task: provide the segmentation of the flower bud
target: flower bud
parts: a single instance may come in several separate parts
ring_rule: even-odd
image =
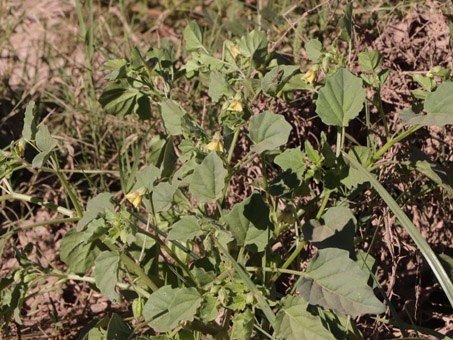
[[[135,208],[139,208],[140,204],[141,206],[142,199],[146,191],[147,190],[143,187],[135,191],[128,193],[125,197],[133,204]]]

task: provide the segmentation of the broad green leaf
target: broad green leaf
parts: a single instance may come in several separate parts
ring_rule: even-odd
[[[363,107],[365,96],[365,91],[362,87],[362,80],[344,68],[340,68],[334,76],[328,79],[326,85],[319,90],[319,96],[316,105],[316,112],[324,123],[328,125],[335,125],[341,127],[347,127],[350,120],[356,117]]]
[[[86,230],[83,232],[84,236],[84,240],[86,243],[91,242],[95,240],[105,233],[109,228],[106,224],[104,218],[97,218],[88,223]]]
[[[32,168],[40,168],[47,159],[49,155],[53,148],[57,146],[58,144],[57,140],[52,137],[49,131],[47,126],[43,124],[39,128],[36,134],[36,144],[38,148],[41,152],[35,156],[32,162]]]
[[[354,340],[364,340],[364,338],[353,319],[346,315],[340,314],[335,312],[331,310],[325,310],[318,306],[318,314],[321,321],[331,333],[335,339]]]
[[[201,228],[196,217],[194,216],[184,216],[179,221],[174,224],[167,237],[168,240],[175,240],[183,242],[190,240],[197,236],[201,234]]]
[[[106,340],[127,340],[131,336],[134,331],[134,329],[126,323],[115,313],[114,312],[109,322],[107,330]]]
[[[282,115],[274,114],[268,111],[253,116],[249,125],[250,137],[254,144],[251,148],[251,150],[259,154],[265,151],[274,149],[285,144],[288,140],[289,135],[292,129],[291,125],[288,123]]]
[[[208,257],[204,257],[193,262],[190,270],[196,280],[203,289],[208,290],[207,288],[211,286],[218,274],[216,268],[215,260]]]
[[[353,249],[353,243],[357,221],[349,208],[343,207],[331,207],[322,217],[322,223],[316,220],[311,220],[304,224],[303,229],[304,237],[309,240],[312,244],[321,249],[324,248],[337,248],[352,251]]]
[[[70,270],[75,273],[84,274],[92,267],[96,258],[101,251],[97,246],[96,242],[85,243],[84,238],[84,234],[73,229],[70,229],[63,238],[60,244],[60,259],[67,264]]]
[[[156,332],[165,332],[170,331],[177,327],[180,321],[192,321],[198,308],[199,308],[202,300],[199,294],[195,288],[173,288],[167,285],[160,288],[155,292],[151,296],[146,303],[143,312],[143,314],[146,320],[152,320],[148,323]]]
[[[187,113],[173,100],[167,99],[160,104],[162,117],[166,128],[172,135],[178,135],[182,134],[182,130],[181,121],[182,117]]]
[[[36,132],[37,128],[36,127],[36,123],[34,117],[33,108],[34,110],[35,103],[34,101],[30,101],[26,108],[24,120],[24,124],[22,132],[22,135],[24,139],[30,141],[35,139]]]
[[[359,53],[358,58],[358,62],[360,66],[361,66],[363,70],[371,73],[375,73],[381,66],[383,61],[383,56],[377,51],[372,50],[374,51],[364,51]]]
[[[169,177],[172,175],[177,163],[178,157],[176,154],[174,149],[173,138],[172,136],[168,136],[167,140],[162,149],[157,164],[160,168],[160,174],[161,178]]]
[[[329,308],[343,314],[348,314],[354,317],[365,314],[378,314],[385,312],[385,307],[375,296],[372,289],[367,284],[368,276],[363,272],[358,264],[349,258],[349,252],[344,250],[333,248],[321,249],[309,263],[305,274],[297,287],[301,296],[311,304]]]
[[[131,87],[125,78],[114,82],[108,83],[100,97],[99,101],[102,106],[107,113],[123,118],[125,116],[134,112],[135,107],[137,98],[139,91]]]
[[[155,180],[158,178],[160,171],[157,167],[152,164],[150,164],[139,172],[136,183],[131,190],[131,191],[135,191],[143,187],[147,189],[150,193],[153,189]]]
[[[227,81],[222,73],[218,71],[212,71],[210,74],[210,80],[208,93],[211,98],[214,102],[218,102],[223,96],[231,97],[236,93],[234,91]]]
[[[292,340],[333,340],[336,338],[324,327],[320,318],[307,311],[308,303],[302,298],[298,296],[287,296],[282,300],[283,304],[282,308],[277,314],[276,319],[273,325],[275,331],[274,336],[279,339]]]
[[[102,193],[97,196],[93,198],[88,201],[86,211],[83,215],[82,219],[78,222],[77,227],[78,232],[82,230],[86,225],[94,219],[97,218],[100,213],[104,213],[107,209],[112,210],[115,208],[112,202],[113,195],[110,193]]]
[[[189,21],[184,31],[184,37],[186,50],[190,52],[195,51],[200,48],[204,48],[203,45],[203,38],[202,33],[199,26],[197,22],[192,20],[193,21]]]
[[[217,300],[219,299],[213,295],[208,293],[208,294],[204,295],[203,300],[202,306],[200,310],[200,317],[203,321],[208,322],[215,320],[217,317],[219,312],[218,309],[218,305],[221,303]]]
[[[321,42],[317,39],[311,39],[305,44],[305,48],[307,53],[308,58],[314,63],[317,63],[321,61],[322,53],[322,46]]]
[[[353,166],[360,170],[367,178],[378,193],[390,208],[401,224],[414,241],[433,271],[444,291],[451,305],[453,306],[453,284],[448,275],[445,271],[436,255],[432,250],[429,245],[412,222],[385,188],[360,164],[354,159],[343,152],[343,157],[347,158]]]
[[[94,263],[95,265],[94,273],[94,277],[96,281],[96,286],[100,289],[101,293],[107,297],[115,304],[119,302],[119,295],[116,290],[116,284],[118,280],[118,274],[119,256],[117,253],[110,251],[104,251],[97,256]]]
[[[453,82],[446,82],[441,84],[435,92],[428,92],[424,105],[424,108],[427,114],[425,115],[415,113],[409,108],[400,112],[398,116],[401,120],[403,124],[421,125],[425,126],[432,125],[441,126],[453,124]]]
[[[287,149],[282,153],[275,157],[274,162],[278,165],[284,170],[289,170],[294,173],[295,173],[300,177],[302,176],[306,169],[305,157],[305,153],[301,151],[300,146],[293,149]]]
[[[235,204],[233,208],[225,217],[225,219],[229,226],[239,246],[245,245],[251,250],[257,252],[263,251],[268,244],[269,240],[272,236],[272,231],[273,227],[269,219],[269,209],[259,193],[255,192],[241,203]]]
[[[255,322],[254,315],[248,308],[245,312],[236,314],[233,321],[233,326],[232,330],[231,339],[244,340],[250,339],[252,334],[253,328]]]
[[[177,188],[173,186],[167,182],[162,182],[155,186],[152,193],[152,197],[154,212],[157,213],[168,210],[171,206],[173,201],[173,197],[175,193]]]
[[[238,42],[238,46],[240,51],[241,56],[247,57],[253,60],[255,65],[259,65],[263,62],[265,57],[267,53],[267,45],[268,41],[266,31],[260,31],[254,30],[249,33],[241,38]]]
[[[223,189],[225,185],[225,180],[227,172],[222,161],[215,151],[212,151],[203,161],[201,164],[196,167],[190,183],[189,190],[199,202],[209,203],[213,203],[221,197]]]

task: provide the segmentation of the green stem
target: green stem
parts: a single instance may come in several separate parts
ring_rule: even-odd
[[[70,217],[72,219],[74,215],[74,211],[65,208],[43,200],[42,199],[26,195],[12,192],[14,193],[7,194],[9,195],[0,196],[0,202],[5,200],[16,199],[40,205],[45,207],[56,211]]]
[[[44,226],[54,224],[68,223],[72,222],[76,222],[81,218],[75,217],[71,218],[60,219],[45,221],[28,225],[23,227],[17,227],[10,231],[0,236],[0,240],[1,239],[9,238],[12,235],[18,232],[31,229],[40,226]]]
[[[111,250],[119,253],[121,261],[125,264],[128,269],[136,274],[143,282],[147,286],[154,292],[158,290],[159,288],[151,279],[142,269],[136,262],[127,255],[119,250],[116,246],[104,238],[103,243]]]
[[[228,164],[230,164],[234,153],[235,146],[236,146],[240,131],[240,128],[237,128],[234,134],[232,142],[230,148],[228,152],[227,161]]]
[[[74,192],[70,187],[63,174],[60,173],[59,165],[58,160],[54,152],[52,155],[53,162],[54,160],[55,173],[59,179],[65,189],[71,200],[77,212],[78,217],[82,218],[83,214],[81,207],[77,198]]]
[[[384,155],[387,150],[394,145],[405,138],[421,128],[423,126],[419,125],[415,125],[398,136],[388,141],[382,148],[378,150],[364,166],[366,168],[373,164],[383,155]]]
[[[305,239],[304,239],[293,252],[290,256],[285,262],[279,270],[279,272],[275,273],[273,277],[271,278],[270,282],[273,283],[279,278],[280,274],[281,273],[289,267],[289,266],[304,248],[307,242]]]
[[[315,218],[317,220],[319,220],[324,212],[325,209],[327,205],[328,201],[330,197],[331,191],[329,191],[324,197],[323,201],[319,210]]]
[[[281,274],[285,273],[286,274],[296,275],[301,276],[305,274],[305,273],[299,271],[286,269],[281,268],[263,267],[258,267],[260,268],[254,267],[246,267],[246,270],[252,272],[258,272],[260,271],[277,273]]]

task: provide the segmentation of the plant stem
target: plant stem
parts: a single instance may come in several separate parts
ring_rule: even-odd
[[[420,125],[416,125],[402,133],[398,136],[388,141],[382,148],[378,150],[364,166],[366,168],[373,164],[383,155],[384,155],[387,150],[395,144],[413,133],[418,130],[423,126]]]
[[[0,196],[0,202],[5,200],[16,199],[40,205],[45,207],[56,211],[72,218],[74,217],[74,211],[65,208],[43,200],[39,198],[34,197],[27,195],[11,192],[13,193],[7,194],[9,195]]]
[[[111,250],[119,253],[121,261],[128,267],[130,271],[134,272],[143,282],[147,286],[154,292],[158,290],[159,288],[151,279],[142,269],[137,263],[127,255],[119,250],[116,246],[104,238],[103,243]]]
[[[305,239],[304,239],[293,252],[290,256],[285,262],[282,266],[281,268],[278,268],[279,272],[275,273],[273,277],[271,278],[270,282],[272,283],[276,282],[276,281],[280,275],[280,273],[283,273],[289,266],[299,254],[305,246],[307,242]]]
[[[329,191],[324,197],[323,201],[319,210],[315,218],[317,220],[319,220],[321,217],[327,205],[328,201],[330,197],[331,191]]]
[[[71,218],[60,219],[45,221],[28,225],[27,225],[23,227],[17,227],[10,231],[0,236],[0,240],[1,239],[7,238],[16,233],[22,231],[27,230],[40,226],[44,226],[54,224],[68,223],[72,222],[76,222],[81,218],[75,217]],[[1,201],[1,196],[0,199]]]

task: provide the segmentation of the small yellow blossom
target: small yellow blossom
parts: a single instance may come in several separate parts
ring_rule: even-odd
[[[313,85],[315,79],[317,75],[318,67],[316,67],[312,66],[303,76],[302,78],[303,80],[311,85]]]
[[[25,141],[22,137],[16,144],[14,147],[14,150],[19,157],[22,157],[24,155],[25,147]]]
[[[146,191],[147,190],[143,187],[135,191],[128,193],[125,197],[133,204],[135,208],[139,208],[139,205],[140,207],[144,195]]]
[[[241,112],[243,111],[243,107],[241,101],[237,99],[234,99],[232,103],[229,105],[228,110],[232,111]]]
[[[433,74],[431,71],[429,71],[426,73],[426,77],[431,78],[433,78],[434,75]]]
[[[233,45],[229,48],[230,50],[230,51],[234,58],[236,58],[239,54],[240,56],[240,51],[238,45]]]
[[[214,137],[210,143],[206,146],[206,150],[211,151],[215,150],[216,151],[223,152],[224,150],[223,146],[219,139],[215,137]]]

